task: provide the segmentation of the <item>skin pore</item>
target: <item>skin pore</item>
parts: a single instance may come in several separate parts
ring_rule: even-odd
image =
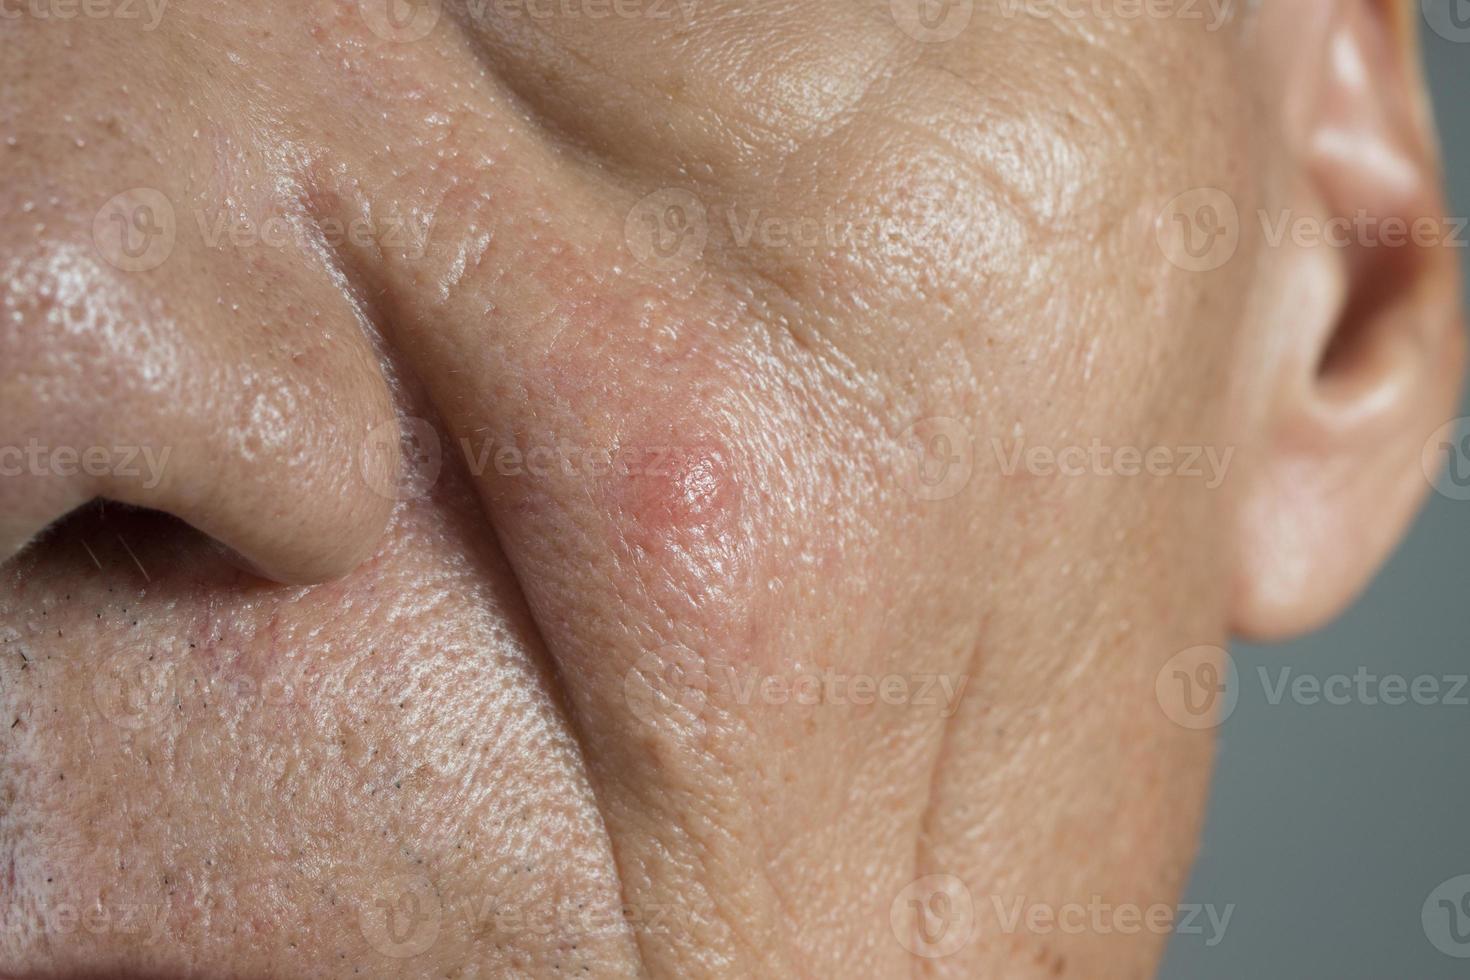
[[[1173,907],[1186,881],[1210,778],[1211,729],[1181,724],[1159,685],[1171,662],[1212,669],[1232,633],[1278,638],[1314,626],[1349,602],[1393,544],[1426,488],[1419,449],[1452,412],[1461,359],[1453,262],[1441,247],[1331,248],[1268,241],[1255,216],[1438,216],[1438,167],[1400,3],[1266,0],[1211,18],[1140,16],[975,2],[944,23],[900,0],[701,0],[592,16],[593,5],[431,4],[405,20],[379,2],[173,0],[157,19],[5,17],[0,133],[0,445],[45,448],[0,488],[0,977],[1147,977],[1169,929],[1039,928],[1012,908]],[[1171,239],[1173,202],[1204,188],[1237,214],[1227,259]],[[1066,473],[1028,452],[1112,448]],[[1228,462],[1212,479],[1180,464],[1191,448]]]

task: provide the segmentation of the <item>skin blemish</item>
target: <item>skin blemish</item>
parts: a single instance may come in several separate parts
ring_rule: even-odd
[[[621,488],[623,512],[631,518],[630,539],[649,551],[660,547],[691,548],[715,546],[733,531],[741,495],[726,453],[717,446],[706,444],[695,446],[650,446],[627,454],[627,473]]]
[[[652,444],[620,452],[620,471],[613,481],[614,503],[625,519],[624,539],[640,556],[684,566],[694,574],[729,573],[741,547],[737,532],[741,523],[742,491],[730,453],[716,442],[704,441],[674,445],[672,439],[662,444]]]
[[[727,475],[727,468],[723,457],[717,450],[701,449],[680,459],[673,460],[667,468],[669,478],[664,488],[667,492],[661,502],[668,513],[675,521],[685,525],[704,523],[715,515],[733,496],[733,486]]]

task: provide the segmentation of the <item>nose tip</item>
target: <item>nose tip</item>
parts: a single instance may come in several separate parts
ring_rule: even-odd
[[[259,574],[280,582],[305,584],[341,577],[372,554],[392,509],[398,458],[360,451],[370,431],[393,418],[393,402],[374,353],[342,296],[298,286],[281,294],[239,289],[230,303],[183,272],[126,275],[109,268],[84,246],[53,243],[7,262],[0,253],[0,336],[0,562],[10,558],[57,518],[97,497],[168,512],[214,538]]]

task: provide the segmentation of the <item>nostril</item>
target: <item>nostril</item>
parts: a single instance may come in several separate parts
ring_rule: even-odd
[[[254,449],[233,454],[179,425],[179,442],[140,443],[127,439],[84,442],[27,437],[22,441],[0,441],[0,562],[10,559],[65,516],[95,500],[111,502],[116,509],[136,508],[157,511],[182,520],[215,540],[215,550],[234,565],[259,576],[293,584],[315,582],[344,575],[372,553],[393,503],[375,489],[393,483],[393,475],[366,476],[352,464],[351,438],[328,449],[314,439],[270,452],[258,437],[238,440]],[[363,459],[361,465],[390,470],[397,461],[376,456]],[[226,445],[235,440],[225,433],[221,441]]]
[[[277,581],[304,584],[340,577],[372,554],[396,501],[379,488],[394,485],[397,458],[362,458],[361,448],[373,428],[394,417],[390,392],[351,306],[339,292],[311,286],[311,267],[278,255],[283,266],[268,271],[273,290],[230,288],[204,267],[143,274],[108,269],[86,247],[52,243],[7,264],[4,259],[4,228],[0,228],[0,348],[0,561],[6,561],[57,519],[96,498],[162,511],[213,537],[243,567]],[[238,264],[261,272],[261,260]]]
[[[169,513],[98,498],[84,504],[48,525],[4,567],[6,572],[24,578],[34,563],[59,559],[140,586],[153,585],[183,571],[190,583],[237,587],[247,582],[242,576],[269,581],[228,548]]]
[[[153,446],[56,443],[30,434],[23,442],[0,443],[0,562],[22,548],[59,518],[93,499],[99,489],[122,480],[134,480],[145,494],[157,488],[164,480],[171,451],[169,446],[157,452]]]

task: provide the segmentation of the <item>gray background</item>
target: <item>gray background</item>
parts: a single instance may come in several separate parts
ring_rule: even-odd
[[[1256,669],[1267,666],[1274,681],[1281,666],[1322,677],[1364,668],[1380,676],[1470,674],[1470,504],[1435,494],[1411,535],[1372,588],[1350,613],[1320,635],[1282,646],[1233,648],[1241,679],[1239,705],[1220,730],[1221,751],[1208,827],[1186,902],[1236,905],[1223,941],[1208,949],[1202,936],[1175,935],[1161,977],[1165,980],[1422,980],[1470,977],[1470,959],[1450,958],[1429,943],[1420,912],[1434,886],[1470,870],[1470,706],[1296,705],[1289,697],[1271,705]],[[1470,215],[1470,43],[1452,43],[1426,30],[1425,43],[1444,147],[1454,215]],[[1470,274],[1470,248],[1462,259]]]

